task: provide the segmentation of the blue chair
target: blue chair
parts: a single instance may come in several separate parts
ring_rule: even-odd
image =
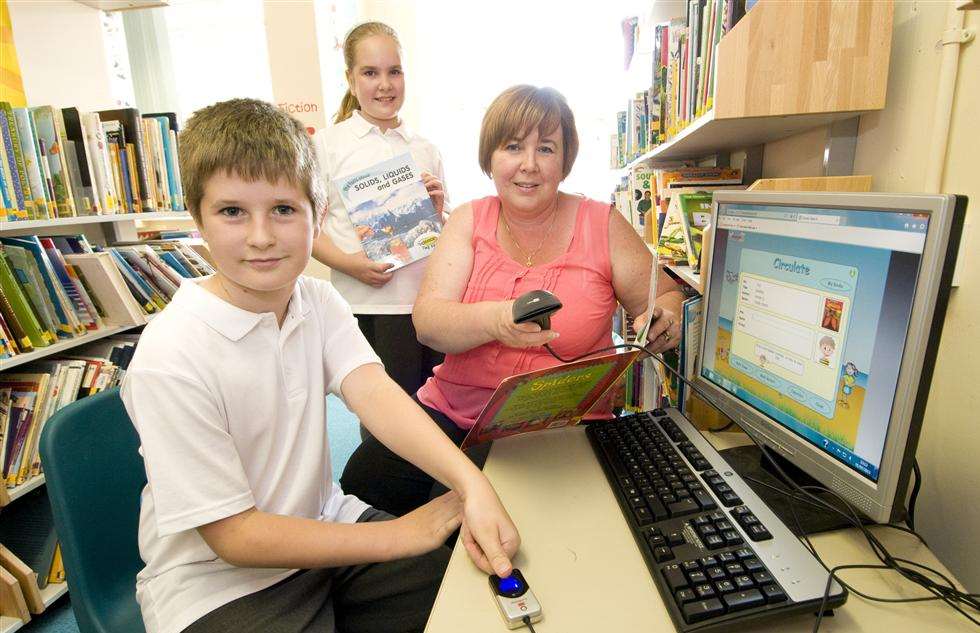
[[[60,541],[72,605],[81,633],[146,633],[135,597],[135,577],[143,565],[138,549],[138,528],[141,492],[146,482],[143,460],[138,452],[139,438],[128,417],[116,388],[77,401],[63,408],[48,420],[41,435],[39,447],[56,529]]]

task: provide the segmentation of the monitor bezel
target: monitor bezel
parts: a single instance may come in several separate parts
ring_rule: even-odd
[[[935,352],[928,354],[929,344],[938,345],[938,334],[933,324],[944,275],[951,276],[948,248],[956,201],[954,195],[910,194],[716,191],[713,196],[711,225],[716,228],[720,204],[753,204],[822,208],[861,211],[885,211],[928,214],[930,218],[916,282],[906,342],[902,355],[890,421],[879,466],[878,482],[873,481],[721,388],[702,376],[708,327],[708,304],[711,291],[712,265],[710,254],[716,251],[714,241],[719,238],[719,231],[713,231],[708,260],[701,267],[704,302],[700,348],[693,381],[761,443],[791,461],[816,480],[854,503],[863,514],[878,522],[892,521],[904,515],[904,492],[921,425],[921,413],[927,393],[920,393],[920,386],[928,392],[928,384],[921,385],[921,378],[930,378]],[[900,491],[903,497],[895,502]],[[945,313],[945,302],[940,310]]]

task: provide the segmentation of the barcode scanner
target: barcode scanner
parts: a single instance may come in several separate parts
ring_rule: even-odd
[[[494,596],[508,629],[515,629],[527,624],[539,622],[542,618],[542,614],[540,605],[520,571],[514,567],[510,576],[503,578],[493,575],[489,576],[489,583],[491,591]]]
[[[550,330],[550,315],[562,308],[562,304],[555,295],[545,290],[535,290],[524,294],[515,299],[512,310],[513,320],[515,324],[530,322],[538,324],[542,330]]]

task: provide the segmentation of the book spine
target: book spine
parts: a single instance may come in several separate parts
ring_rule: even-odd
[[[50,239],[44,239],[40,240],[43,246],[57,278],[62,287],[69,298],[76,315],[78,316],[86,330],[93,331],[98,327],[96,321],[88,311],[79,291],[68,274],[63,258]]]
[[[53,123],[59,148],[58,157],[60,160],[62,173],[65,174],[65,183],[68,199],[71,203],[74,216],[87,215],[81,206],[75,203],[75,199],[81,200],[81,192],[75,191],[70,167],[68,149],[68,139],[65,128],[62,112],[59,108],[51,108]],[[74,150],[70,153],[74,158]]]
[[[31,219],[26,210],[23,192],[14,156],[12,140],[10,136],[5,113],[0,109],[0,139],[3,145],[4,155],[2,164],[3,174],[9,200],[8,217],[13,210],[14,218],[20,220]]]
[[[46,157],[46,167],[50,175],[51,187],[56,206],[56,212],[52,217],[75,217],[76,213],[67,180],[67,167],[63,169],[62,150],[55,130],[52,109],[48,106],[31,109],[42,154]]]
[[[30,219],[37,219],[35,210],[34,199],[29,180],[17,124],[13,110],[8,102],[0,102],[0,107],[5,115],[8,132],[10,136],[14,161],[14,167],[18,177],[24,201],[24,207]]]
[[[49,339],[44,336],[42,327],[36,316],[32,310],[12,271],[9,267],[6,255],[2,254],[0,258],[0,287],[13,312],[33,347],[44,347],[50,344]]]
[[[36,219],[47,219],[47,208],[48,204],[47,189],[43,181],[39,167],[40,158],[36,150],[36,142],[33,135],[29,114],[25,108],[18,108],[13,110],[14,119],[16,124],[21,146],[21,150],[30,186],[31,195],[33,200]]]
[[[140,184],[138,180],[138,164],[136,156],[136,147],[131,143],[127,143],[126,148],[126,156],[130,189],[133,193],[134,212],[141,213],[152,208],[152,203],[147,207],[145,196],[140,190]]]

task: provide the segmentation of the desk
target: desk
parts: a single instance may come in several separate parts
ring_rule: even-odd
[[[524,573],[542,605],[544,619],[534,627],[538,633],[634,632],[671,633],[675,630],[582,427],[513,437],[495,442],[484,469],[520,531],[523,545],[514,562]],[[487,577],[472,564],[461,544],[457,543],[425,633],[506,633],[506,628],[489,591]],[[940,602],[891,605],[867,602],[853,595],[834,617],[823,619],[821,632],[933,633],[977,630],[966,619]],[[812,537],[818,552],[828,564],[876,561],[857,530],[847,529]],[[843,578],[868,594],[895,597],[919,597],[927,594],[889,571],[856,570],[845,572]],[[887,528],[871,528],[894,554],[949,573],[915,537]],[[762,625],[745,626],[742,631],[810,632],[814,617],[799,615]],[[709,439],[720,449],[737,444],[737,434],[720,434]]]

